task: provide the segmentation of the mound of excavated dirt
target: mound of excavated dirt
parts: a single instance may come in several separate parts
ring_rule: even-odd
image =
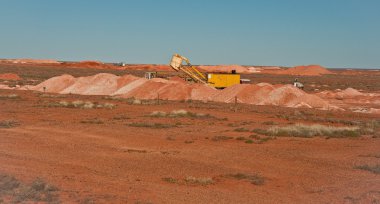
[[[102,66],[105,64],[99,61],[82,61],[78,63],[78,65],[83,66]]]
[[[108,64],[98,61],[83,61],[79,62],[64,62],[60,64],[61,67],[72,68],[84,68],[101,69],[116,69],[120,70],[125,68],[124,67],[118,66],[116,66],[112,64]]]
[[[55,60],[51,60],[47,59],[43,60],[39,59],[6,59],[4,60],[0,60],[0,62],[5,63],[23,64],[58,64],[61,63]]]
[[[317,76],[325,74],[333,74],[332,72],[323,67],[319,65],[309,65],[307,66],[298,66],[284,70],[283,70],[276,72],[275,73],[287,75],[292,75],[309,76]]]
[[[61,93],[61,91],[70,86],[74,84],[76,80],[76,78],[70,75],[64,74],[66,75],[63,75],[51,78],[33,87],[29,87],[29,89],[39,91],[44,91],[54,93]]]
[[[323,98],[330,98],[343,99],[352,98],[360,96],[365,96],[369,94],[360,93],[362,92],[352,88],[348,88],[342,91],[323,91],[319,93],[317,93],[317,95]]]
[[[16,74],[12,73],[3,73],[5,74],[0,74],[0,79],[3,80],[21,80],[22,78]]]
[[[348,88],[344,90],[337,93],[338,96],[343,97],[350,97],[363,96],[364,94],[355,89],[351,88]]]
[[[327,102],[315,95],[308,94],[301,90],[291,85],[273,85],[265,83],[256,84],[240,84],[229,87],[223,90],[218,90],[203,84],[189,84],[177,79],[169,80],[157,78],[149,80],[129,75],[122,76],[122,77],[111,74],[102,73],[92,76],[75,78],[69,75],[63,75],[49,79],[36,86],[31,88],[32,90],[43,91],[65,94],[69,93],[87,95],[116,95],[125,98],[134,97],[140,99],[155,99],[157,98],[171,100],[191,100],[214,101],[228,103],[233,103],[236,96],[239,103],[243,103],[261,105],[272,105],[290,107],[297,107],[320,108],[325,109],[330,106]]]
[[[117,90],[118,84],[117,82],[120,77],[112,74],[105,73],[101,73],[96,75],[87,77],[80,77],[76,79],[75,83],[61,91],[60,93],[66,94],[70,93],[74,94],[91,95],[109,95],[113,93],[113,92]]]
[[[244,84],[232,86],[220,91],[220,93],[214,96],[213,99],[215,101],[222,102],[231,103],[235,101],[235,97],[237,97],[238,102],[259,105],[273,105],[291,107],[295,107],[322,108],[326,109],[329,106],[327,102],[317,96],[305,93],[305,92],[291,85],[278,85],[274,86],[270,84],[265,84],[263,83],[259,85],[249,84]]]
[[[199,70],[205,72],[217,72],[230,73],[233,71],[231,70],[236,70],[237,73],[251,73],[258,72],[258,70],[253,67],[246,67],[239,65],[217,65],[213,66],[209,65],[210,66],[204,65],[200,65],[202,66],[198,66]]]

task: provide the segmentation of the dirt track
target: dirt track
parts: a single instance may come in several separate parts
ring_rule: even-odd
[[[377,174],[354,168],[359,165],[371,165],[378,164],[378,158],[372,155],[379,155],[380,139],[370,137],[327,139],[323,137],[313,138],[288,138],[278,137],[260,144],[250,144],[237,139],[241,137],[249,138],[252,129],[270,127],[272,123],[283,125],[300,122],[312,124],[312,119],[320,119],[322,124],[337,125],[343,121],[364,121],[376,119],[376,115],[353,113],[338,113],[305,109],[294,109],[266,106],[254,106],[239,104],[235,113],[233,105],[213,103],[205,104],[196,102],[186,103],[162,101],[160,105],[155,104],[145,105],[132,105],[124,101],[107,100],[102,97],[69,95],[63,98],[25,91],[0,90],[0,95],[18,94],[19,98],[0,99],[0,120],[18,120],[19,126],[8,128],[0,128],[0,173],[12,175],[21,180],[28,181],[40,177],[59,188],[62,202],[125,203],[141,202],[146,203],[322,203],[367,203],[373,200],[380,201],[380,179]],[[68,101],[80,100],[104,103],[108,102],[118,105],[113,109],[84,109],[49,106],[63,100]],[[209,114],[207,118],[196,117],[162,118],[148,116],[154,111],[169,111],[183,109],[191,112]],[[238,173],[249,175],[257,174],[264,179],[263,185],[255,185],[246,180],[241,180],[227,176]],[[184,181],[190,177],[211,179],[212,183],[193,183]],[[160,128],[130,126],[134,124],[155,124],[167,124]],[[249,131],[237,131],[240,127]]]

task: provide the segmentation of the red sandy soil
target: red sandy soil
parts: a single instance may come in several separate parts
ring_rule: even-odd
[[[308,65],[306,66],[298,66],[286,69],[278,70],[272,71],[274,70],[266,70],[262,73],[280,74],[283,75],[287,75],[306,76],[318,76],[326,74],[334,74],[334,73],[319,65]]]
[[[12,73],[3,73],[5,74],[0,74],[0,80],[22,80],[22,78],[16,74]]]
[[[59,64],[61,63],[55,60],[45,59],[44,60],[40,59],[2,59],[1,61],[0,59],[0,63],[4,63],[21,64]]]
[[[290,138],[282,137],[259,144],[248,144],[235,138],[249,136],[253,132],[236,132],[235,128],[269,128],[263,122],[270,121],[286,126],[289,122],[310,124],[307,118],[336,118],[349,121],[374,119],[371,115],[355,113],[338,113],[308,109],[297,110],[270,106],[256,106],[239,104],[235,113],[229,104],[179,103],[162,101],[162,105],[130,105],[122,101],[111,101],[95,96],[66,95],[64,99],[28,91],[0,90],[0,95],[17,94],[21,98],[1,100],[0,120],[18,120],[19,126],[11,128],[0,128],[0,173],[14,176],[24,182],[29,182],[38,177],[59,188],[60,200],[64,203],[82,203],[86,202],[105,203],[295,203],[368,203],[380,201],[380,177],[376,174],[355,168],[355,166],[378,164],[380,139],[367,137],[334,139],[316,138]],[[99,102],[111,102],[118,106],[114,109],[79,109],[47,106],[48,104],[62,100],[71,101],[77,100]],[[158,118],[147,116],[154,111],[169,111],[184,109],[196,113],[211,114],[211,118]],[[246,180],[233,179],[225,175],[238,173],[253,175],[258,174],[264,178],[264,185],[255,185]],[[151,123],[178,124],[177,127],[155,129],[144,127],[130,127],[130,123]],[[187,177],[204,178],[211,178],[214,182],[208,185],[192,184],[184,182]],[[294,116],[304,114],[306,119],[294,119],[290,121],[276,117],[279,113],[282,116]],[[212,138],[225,135],[234,138],[213,142]],[[84,123],[96,119],[103,123]],[[174,182],[168,182],[163,178],[174,178]]]

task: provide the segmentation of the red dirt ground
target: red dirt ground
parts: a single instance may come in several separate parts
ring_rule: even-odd
[[[363,120],[375,119],[373,115],[354,113],[336,114],[324,111],[301,109],[297,111],[292,109],[269,106],[254,106],[239,104],[235,113],[233,106],[227,104],[203,103],[183,103],[162,101],[160,105],[151,104],[143,105],[131,105],[123,101],[106,100],[102,97],[69,95],[62,97],[26,91],[0,90],[0,95],[19,94],[20,98],[0,100],[0,121],[7,120],[18,121],[19,126],[11,128],[0,128],[0,172],[14,176],[23,181],[30,181],[39,177],[60,188],[60,199],[65,203],[79,202],[92,199],[96,203],[123,203],[127,202],[160,203],[339,203],[355,201],[366,203],[379,198],[380,178],[377,174],[353,168],[358,165],[377,164],[379,159],[371,155],[379,155],[380,139],[367,137],[334,139],[318,138],[278,138],[261,144],[248,144],[236,138],[247,137],[253,133],[235,131],[236,128],[254,129],[269,127],[264,122],[269,121],[283,125],[300,122],[313,123],[303,118],[287,120],[282,116],[295,116],[304,115],[314,119],[337,118],[342,121]],[[69,101],[77,100],[99,102],[111,102],[118,106],[114,109],[83,109],[56,107],[48,105],[62,100]],[[169,111],[183,109],[197,113],[211,114],[211,118],[159,118],[147,116],[154,111]],[[265,179],[264,185],[254,185],[247,181],[233,179],[225,175],[238,173],[250,175],[258,174]],[[209,185],[190,184],[182,181],[189,177],[210,178],[215,182]],[[176,125],[172,127],[156,129],[147,127],[130,127],[131,123],[156,123]],[[229,136],[233,139],[213,141],[216,136]],[[165,181],[164,177],[179,180],[173,183]]]
[[[21,80],[21,76],[20,78],[17,74],[11,73],[3,73],[5,74],[0,74],[0,80]]]
[[[69,94],[65,95],[21,90],[0,90],[0,175],[11,175],[24,182],[29,182],[39,177],[51,185],[58,186],[61,203],[373,203],[380,202],[380,178],[378,174],[356,168],[363,165],[379,165],[380,146],[379,129],[371,121],[380,122],[378,115],[347,111],[325,111],[314,109],[242,104],[189,101],[185,102],[124,99],[100,96],[90,96]],[[361,90],[379,91],[379,76],[364,71],[362,75],[333,75],[309,76],[302,79],[319,89],[327,100],[338,101],[355,105],[356,99],[377,103],[377,97],[359,94],[348,86]],[[368,128],[375,128],[375,134],[349,138],[318,137],[314,138],[276,137],[266,141],[254,138],[267,138],[252,131],[257,128],[267,129],[273,126],[284,126],[298,123],[337,126],[354,126],[361,123],[368,124]],[[0,73],[16,73],[24,79],[20,82],[37,84],[49,78],[67,73],[76,77],[90,76],[108,69],[89,69],[42,66],[32,67],[25,65],[0,65]],[[150,65],[138,70],[107,70],[120,76],[112,86],[117,90],[125,83],[139,79],[126,74],[135,73],[141,77],[145,70],[156,65]],[[292,75],[249,75],[256,83],[265,82],[276,84],[292,83]],[[209,117],[151,117],[151,113],[157,111],[169,112],[182,109],[199,114],[209,114]],[[116,105],[114,109],[96,108],[89,109],[58,106],[73,101]],[[233,178],[227,175],[239,173],[245,175],[258,175],[265,180],[262,185],[255,185],[246,180]],[[192,177],[213,180],[212,184],[189,183],[184,180]],[[89,83],[96,83],[97,77],[89,77]],[[242,98],[251,99],[249,94],[240,93]],[[56,84],[56,89],[64,89],[61,84]],[[257,86],[249,86],[250,91],[256,90]],[[74,77],[67,76],[67,81],[72,82]],[[245,143],[244,139],[251,139],[253,143]],[[14,126],[7,125],[7,121],[13,121]]]

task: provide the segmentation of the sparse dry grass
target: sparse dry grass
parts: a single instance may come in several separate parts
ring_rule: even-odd
[[[46,94],[48,93],[40,94],[39,92],[39,97],[44,98],[65,98],[68,96],[61,94]]]
[[[4,121],[0,121],[0,128],[11,128],[19,126],[21,124],[17,121],[13,120],[2,120]]]
[[[212,179],[214,178],[206,177],[197,177],[189,176],[183,179],[178,179],[170,177],[165,177],[161,179],[164,181],[173,184],[190,185],[199,185],[203,186],[213,184],[216,182]]]
[[[170,177],[166,177],[161,179],[164,181],[170,183],[178,183],[179,182],[178,179],[177,179]]]
[[[234,174],[230,174],[226,175],[226,177],[235,179],[240,180],[244,180],[248,181],[253,184],[256,185],[263,185],[265,181],[265,178],[259,175],[260,174],[255,174],[251,175],[242,173],[238,173]]]
[[[318,136],[325,136],[333,138],[356,137],[360,136],[360,128],[355,126],[353,127],[337,127],[321,125],[318,124],[312,125],[295,124],[297,125],[291,125],[282,127],[276,126],[272,127],[267,130],[255,129],[254,132],[261,134],[273,136],[297,137],[304,137],[308,138]]]
[[[199,185],[208,185],[213,184],[215,183],[213,179],[208,177],[202,178],[198,178],[190,176],[188,177],[186,177],[185,180],[186,184]]]
[[[131,119],[131,118],[125,115],[119,115],[115,116],[111,119],[116,120],[124,120]]]
[[[112,109],[116,107],[116,105],[111,103],[99,103],[95,102],[87,101],[76,100],[76,101],[69,102],[71,101],[62,101],[49,103],[47,106],[50,107],[61,107],[70,108],[89,109],[93,109],[97,108],[99,109],[103,108],[108,109]]]
[[[168,124],[158,123],[148,123],[143,122],[139,123],[132,123],[128,124],[128,126],[135,127],[140,127],[153,128],[157,129],[170,128],[177,127],[177,125]]]
[[[380,164],[376,164],[378,165],[369,166],[369,165],[356,166],[353,168],[358,169],[369,171],[376,174],[380,174]]]
[[[234,129],[234,131],[239,132],[249,132],[250,130],[246,128],[240,127],[242,128],[238,128]]]
[[[10,198],[11,203],[49,203],[53,204],[57,203],[61,203],[59,199],[59,192],[58,194],[59,189],[52,185],[48,184],[44,181],[42,179],[38,178],[31,183],[27,184],[22,183],[13,177],[5,174],[0,174],[0,199],[5,196],[11,197]]]
[[[154,117],[173,117],[171,118],[182,117],[199,118],[207,118],[211,117],[209,114],[197,113],[190,112],[182,109],[178,110],[174,110],[169,113],[162,111],[156,111],[152,112],[149,116]]]
[[[0,99],[20,99],[21,97],[19,95],[15,94],[9,94],[7,95],[0,95]]]
[[[98,118],[92,118],[88,119],[80,121],[80,123],[87,124],[104,124],[104,121]]]
[[[223,141],[232,139],[234,138],[229,136],[225,136],[221,135],[223,136],[215,136],[210,139],[213,141]]]

